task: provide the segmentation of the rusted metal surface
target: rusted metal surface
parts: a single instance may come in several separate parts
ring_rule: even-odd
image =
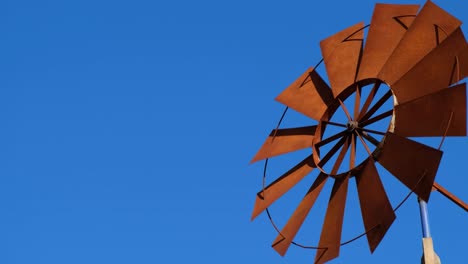
[[[456,58],[458,59],[457,64],[458,62],[457,73],[458,81],[468,76],[468,48],[465,48],[465,50],[461,52],[459,56]]]
[[[310,68],[279,95],[276,99],[279,102],[315,120],[319,120],[333,99],[332,93],[329,87],[316,71]]]
[[[357,79],[362,80],[370,78],[377,78],[378,74],[393,51],[413,21],[419,8],[419,5],[406,5],[384,4],[376,4],[374,10],[361,62]]]
[[[362,170],[358,172],[355,176],[361,211],[365,228],[365,230],[369,230],[367,234],[368,243],[370,248],[370,251],[373,252],[379,244],[392,224],[396,217],[385,191],[374,163],[374,160],[369,159],[366,163]]]
[[[459,28],[427,55],[400,79],[393,84],[392,90],[397,98],[399,104],[415,99],[442,89],[446,88],[456,80],[456,67],[457,57],[462,51],[468,47],[464,36],[460,28]]]
[[[311,187],[284,227],[281,232],[274,241],[272,246],[280,255],[284,256],[287,250],[313,206],[317,198],[326,182],[328,178],[326,174],[320,173]]]
[[[392,133],[387,133],[381,151],[377,157],[378,162],[411,190],[413,190],[419,197],[427,202],[429,198],[434,180],[442,155],[441,151],[411,140],[396,135]]]
[[[376,249],[396,218],[395,212],[413,192],[422,199],[428,201],[432,187],[467,211],[468,206],[434,181],[443,152],[405,137],[442,136],[441,145],[446,136],[463,136],[467,134],[466,83],[457,83],[468,75],[468,45],[460,27],[461,22],[434,4],[429,0],[418,14],[418,5],[399,5],[377,4],[372,19],[365,48],[362,47],[365,26],[361,22],[322,41],[320,45],[330,86],[311,68],[280,94],[276,100],[318,122],[317,126],[273,130],[255,157],[252,162],[311,147],[312,154],[258,193],[252,215],[252,220],[265,209],[278,234],[272,246],[281,255],[285,255],[291,244],[306,248],[317,249],[315,263],[324,263],[339,256],[340,246],[366,235],[371,253]],[[329,178],[334,181],[318,246],[305,246],[293,241]],[[273,222],[268,207],[296,185],[316,167],[319,175],[281,231]],[[365,229],[364,233],[345,242],[341,242],[342,227],[349,181],[350,177],[355,177],[362,216]],[[392,208],[374,162],[378,162],[409,189],[410,193],[396,207]],[[340,121],[333,119],[335,112],[341,107],[347,117]],[[379,89],[383,83],[390,85],[390,90],[377,98]],[[353,109],[347,110],[345,100],[355,94]],[[349,170],[339,171],[345,158],[349,158]],[[363,89],[374,84],[367,96],[363,97]],[[387,119],[388,129],[380,130],[381,125]],[[331,133],[327,126],[335,126],[337,132]],[[393,100],[394,109],[388,109],[389,100]],[[382,141],[375,139],[375,135],[381,135]],[[357,150],[364,152],[358,156]],[[357,157],[365,157],[360,162]]]
[[[283,175],[257,194],[253,212],[252,215],[252,220],[256,217],[269,206],[293,187],[314,169],[315,165],[313,162],[312,154],[305,159],[297,165]]]
[[[426,55],[453,32],[462,25],[459,20],[452,16],[430,1],[427,1],[424,6],[411,25],[385,64],[378,76],[378,78],[384,81],[391,86],[413,67]]]
[[[320,45],[327,73],[334,96],[336,97],[346,88],[355,82],[356,75],[364,36],[362,29],[364,27],[364,23],[359,23],[336,34],[320,42]]]
[[[343,178],[335,180],[332,190],[320,238],[319,247],[316,254],[315,261],[316,264],[324,263],[339,256],[341,235],[342,233],[342,226],[346,201],[346,198],[348,189],[349,177],[343,177]]]
[[[443,137],[446,129],[448,130],[446,136],[467,136],[466,95],[466,84],[462,83],[451,88],[444,89],[440,91],[414,100],[395,107],[395,128],[394,133],[400,136],[411,137]],[[449,123],[450,114],[453,113],[452,121]],[[417,125],[414,124],[415,120],[417,120]]]
[[[268,158],[298,150],[306,148],[311,147],[313,139],[315,132],[316,126],[306,126],[308,127],[303,127],[284,129],[273,130],[260,149],[252,160],[251,163]]]

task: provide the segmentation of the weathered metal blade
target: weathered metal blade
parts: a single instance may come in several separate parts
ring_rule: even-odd
[[[258,193],[256,199],[252,216],[252,220],[255,218],[269,206],[294,186],[313,170],[316,167],[313,161],[312,154],[305,159],[272,183],[263,190]]]
[[[442,155],[442,151],[430,147],[394,134],[387,131],[381,151],[377,156],[378,162],[423,200],[428,201],[436,174]]]
[[[396,217],[381,181],[373,159],[369,158],[364,166],[355,176],[363,221],[367,235],[368,242],[371,252],[373,252],[379,244],[392,224]]]
[[[413,67],[419,61],[461,25],[461,21],[452,16],[436,5],[431,1],[427,1],[391,55],[378,75],[380,79],[384,81],[391,86]]]
[[[400,79],[392,85],[392,90],[396,97],[399,104],[406,102],[445,88],[457,81],[456,72],[457,57],[468,45],[460,27],[438,46],[428,54]]]
[[[394,133],[400,136],[409,137],[451,136],[467,136],[466,94],[466,83],[462,84],[436,92],[406,103],[395,106],[395,120]]]
[[[405,33],[411,24],[419,9],[419,5],[406,5],[384,4],[376,4],[368,33],[357,80],[359,81],[370,78],[377,78],[378,74]]]
[[[320,173],[311,187],[299,205],[294,212],[281,232],[276,238],[272,246],[280,255],[284,256],[289,247],[300,228],[314,204],[316,200],[327,180],[327,175],[323,173]]]
[[[328,106],[333,102],[333,96],[330,88],[326,83],[314,69],[310,68],[280,94],[275,100],[315,120],[320,120]]]
[[[328,77],[334,96],[336,97],[345,89],[355,82],[364,35],[361,29],[365,26],[363,23],[359,23],[340,32],[320,42],[320,45]]]
[[[311,147],[315,131],[317,126],[308,126],[306,127],[291,128],[283,129],[273,130],[260,149],[252,160],[251,163],[268,158],[279,155],[306,148]]]
[[[454,80],[457,81],[459,81],[463,79],[468,76],[468,48],[464,48],[466,49],[458,56],[458,63],[457,74],[456,76],[458,80]]]
[[[346,199],[348,188],[349,177],[348,176],[338,179],[336,179],[332,189],[332,191],[327,210],[320,238],[319,247],[316,254],[315,261],[316,264],[324,263],[339,256],[341,235]]]

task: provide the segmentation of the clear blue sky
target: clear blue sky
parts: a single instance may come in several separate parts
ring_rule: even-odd
[[[247,165],[281,114],[284,107],[273,100],[298,75],[321,59],[319,41],[359,21],[370,22],[374,1],[166,1],[20,1],[5,0],[0,6],[0,264],[169,263],[312,263],[315,252],[292,248],[283,259],[270,246],[276,234],[264,215],[250,223],[255,194],[261,186],[262,164]],[[398,212],[396,221],[374,255],[370,255],[365,238],[343,247],[340,258],[329,263],[419,263],[421,252],[419,213],[414,195]],[[465,259],[468,215],[437,193],[432,194],[430,206],[432,228],[436,249],[444,263],[462,263]],[[467,138],[448,138],[444,146],[445,154],[436,180],[467,202],[468,198]],[[468,4],[462,0],[434,1],[468,24]],[[362,222],[352,213],[345,220],[344,239],[362,231]],[[407,191],[400,184],[393,184],[389,192],[392,202],[398,201]],[[302,237],[313,244],[320,235],[315,229]],[[357,210],[357,196],[350,195],[348,208]],[[392,3],[425,3],[421,0]],[[321,226],[321,219],[311,224]]]

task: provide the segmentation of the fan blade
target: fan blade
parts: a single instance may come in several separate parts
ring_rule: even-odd
[[[397,106],[395,108],[395,118],[394,133],[400,136],[409,137],[451,136],[467,136],[466,128],[467,124],[466,107],[466,84],[462,83],[453,87],[441,90],[437,92]],[[417,124],[414,123],[417,119]]]
[[[406,5],[384,4],[376,4],[374,10],[361,62],[357,81],[372,78],[376,78],[378,74],[393,51],[414,19],[420,6],[418,5]]]
[[[423,200],[428,201],[436,174],[442,155],[442,151],[430,147],[422,144],[388,132],[385,137],[383,145],[377,157],[378,162],[390,172],[399,180],[415,193]]]
[[[313,119],[320,120],[328,106],[333,102],[333,96],[330,88],[326,83],[314,69],[310,68],[280,94],[275,100]]]
[[[459,28],[427,55],[399,80],[391,87],[397,99],[399,104],[409,101],[445,88],[452,84],[457,78],[455,73],[457,61],[457,55],[459,54],[468,47],[464,36],[461,29]]]
[[[318,264],[324,263],[339,256],[340,244],[344,214],[346,199],[348,188],[349,177],[346,176],[335,180],[328,206],[320,238],[319,247],[316,254],[315,263]]]
[[[288,221],[288,222],[281,232],[274,241],[273,246],[280,255],[284,255],[292,242],[299,229],[313,205],[324,184],[326,179],[329,176],[321,172],[318,177],[307,194],[301,202],[299,206],[295,211],[291,218]],[[331,174],[336,174],[338,171],[349,148],[349,141],[347,138],[343,138],[344,142],[340,152],[333,166]]]
[[[379,78],[391,86],[413,67],[419,61],[461,25],[461,21],[452,16],[430,1],[427,1],[385,64],[379,74]]]
[[[468,76],[468,48],[464,48],[466,49],[458,56],[458,60],[459,64],[458,63],[459,68],[457,70],[457,77],[458,77],[456,81],[459,81],[463,79]]]
[[[372,253],[379,244],[392,224],[396,217],[381,181],[373,159],[369,158],[364,166],[355,176],[362,215],[365,228],[370,249]]]
[[[315,132],[317,126],[306,126],[308,127],[303,127],[283,129],[273,130],[260,149],[252,160],[251,163],[271,157],[306,148],[311,147]]]
[[[257,195],[251,220],[255,218],[269,206],[294,186],[313,170],[316,167],[313,161],[312,154],[294,167],[257,194]]]
[[[316,200],[327,180],[327,175],[323,173],[320,173],[311,187],[285,226],[280,233],[276,238],[272,246],[280,255],[284,256],[289,247],[298,231],[314,204]]]
[[[364,23],[359,23],[336,34],[320,42],[321,49],[327,73],[334,96],[336,97],[345,89],[354,83],[356,77],[364,35],[362,28],[364,27]]]

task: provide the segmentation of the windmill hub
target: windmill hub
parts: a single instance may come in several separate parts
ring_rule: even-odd
[[[346,126],[348,130],[348,131],[352,132],[359,127],[359,123],[356,121],[349,121]]]

